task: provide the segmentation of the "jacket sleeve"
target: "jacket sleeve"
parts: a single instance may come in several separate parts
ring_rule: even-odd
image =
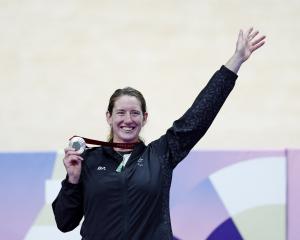
[[[78,184],[69,183],[67,179],[62,181],[62,187],[57,197],[52,204],[52,207],[58,229],[63,232],[67,232],[72,230],[76,228],[79,224],[83,216],[83,204],[82,185],[80,181]]]
[[[158,141],[167,147],[168,155],[167,153],[172,169],[187,155],[194,146],[202,137],[205,134],[212,123],[235,84],[235,80],[237,79],[237,75],[224,66],[222,66],[212,77],[208,83],[199,94],[190,108],[185,112],[183,116],[174,122],[172,126],[167,131],[165,135]]]

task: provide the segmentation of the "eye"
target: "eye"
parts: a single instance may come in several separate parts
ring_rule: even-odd
[[[137,116],[141,115],[141,112],[139,111],[131,111],[131,115],[133,116]]]
[[[117,115],[122,116],[126,113],[125,112],[124,110],[118,110],[116,113]]]

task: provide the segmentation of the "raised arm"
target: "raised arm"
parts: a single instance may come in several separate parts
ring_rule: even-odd
[[[162,143],[166,140],[167,144],[159,144],[162,146],[166,146],[170,155],[169,159],[171,162],[172,167],[175,167],[188,153],[192,148],[203,136],[209,128],[235,84],[237,73],[241,65],[250,57],[253,52],[262,46],[265,42],[265,36],[258,37],[258,31],[254,31],[252,27],[247,32],[240,31],[236,45],[236,49],[233,55],[224,66],[221,67],[212,77],[208,83],[199,94],[190,108],[185,113],[183,116],[174,122],[172,127],[168,129],[167,134],[158,141]]]
[[[255,31],[252,27],[246,31],[240,30],[239,32],[238,39],[236,45],[236,49],[233,55],[227,62],[225,66],[233,72],[237,73],[241,65],[247,60],[248,60],[252,53],[264,45],[266,36],[258,36],[260,31],[256,30]]]

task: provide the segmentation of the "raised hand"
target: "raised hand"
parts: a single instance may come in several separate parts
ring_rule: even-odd
[[[231,57],[225,65],[227,68],[236,73],[237,73],[240,67],[252,54],[255,51],[265,44],[265,36],[258,36],[259,32],[258,29],[254,31],[252,27],[246,31],[240,30],[238,37],[238,38],[234,55]]]
[[[76,152],[73,148],[66,148],[65,151],[65,156],[63,160],[68,176],[68,180],[70,183],[77,184],[79,181],[80,176],[81,172],[82,163],[83,159],[80,155],[80,154]]]
[[[263,36],[257,37],[260,31],[256,30],[254,32],[252,27],[245,32],[241,29],[238,36],[238,39],[236,45],[236,54],[240,57],[242,62],[246,61],[249,58],[253,52],[259,48],[264,45],[266,36]]]

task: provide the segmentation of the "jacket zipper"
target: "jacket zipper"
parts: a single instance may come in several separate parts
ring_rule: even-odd
[[[124,221],[123,225],[123,229],[124,233],[123,238],[124,240],[128,240],[129,239],[128,232],[128,222],[129,218],[128,207],[128,197],[127,188],[126,173],[125,169],[119,174],[121,174],[122,186],[122,205],[123,221]]]

